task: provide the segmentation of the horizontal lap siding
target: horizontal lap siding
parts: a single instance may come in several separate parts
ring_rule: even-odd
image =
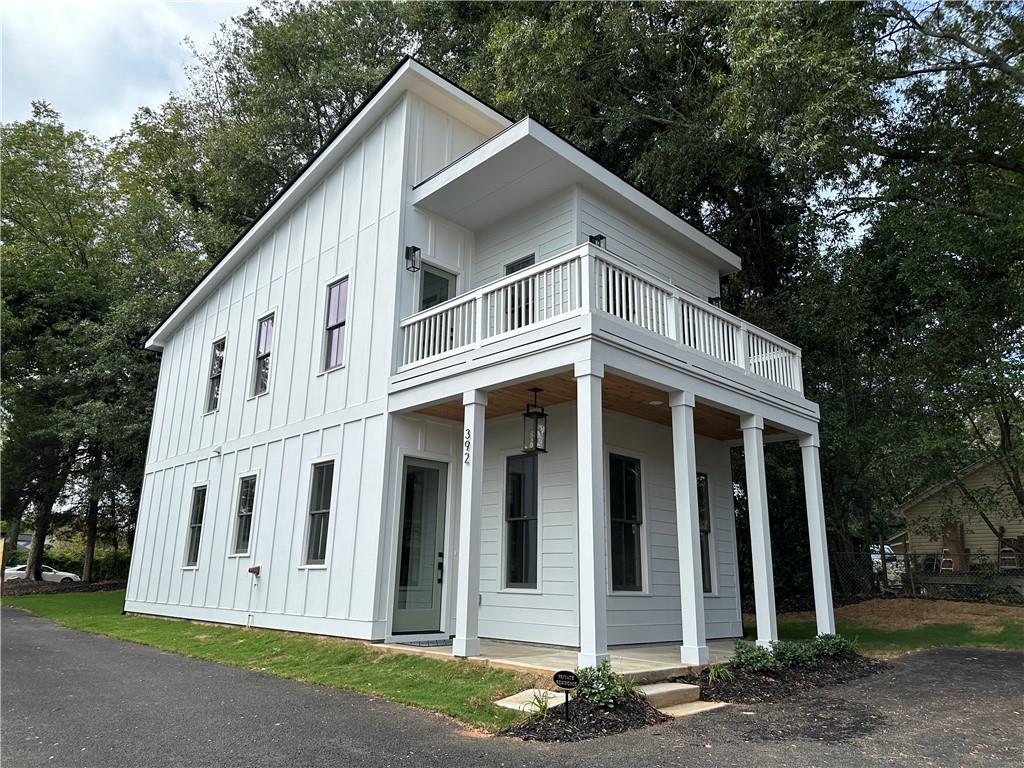
[[[687,254],[638,224],[611,204],[599,199],[589,192],[582,191],[580,201],[580,221],[583,241],[593,234],[603,234],[607,237],[606,248],[613,253],[627,259],[660,277],[702,298],[720,295],[719,276],[716,268],[692,255]]]

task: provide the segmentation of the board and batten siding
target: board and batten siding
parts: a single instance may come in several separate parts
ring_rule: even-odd
[[[367,131],[320,183],[302,198],[174,332],[163,349],[136,540],[127,594],[129,610],[363,637],[380,636],[382,624],[373,602],[382,538],[383,461],[364,462],[364,456],[385,456],[387,433],[386,400],[393,339],[392,327],[378,318],[394,316],[406,142],[406,111],[404,99]],[[325,569],[302,567],[311,462],[320,458],[336,458],[335,488],[345,488],[331,521],[331,544]],[[327,285],[343,275],[349,277],[349,307],[343,368],[322,372]],[[251,555],[231,557],[238,476],[249,469],[259,473]],[[184,543],[193,486],[206,483],[208,492],[199,569],[184,571]],[[251,397],[257,321],[272,311],[275,316],[269,392]],[[226,346],[220,403],[216,412],[204,414],[212,343],[223,336]],[[253,564],[263,569],[258,579],[246,573]]]

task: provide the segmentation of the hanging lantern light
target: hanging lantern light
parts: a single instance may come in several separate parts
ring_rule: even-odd
[[[524,422],[524,429],[523,452],[531,454],[546,453],[547,415],[543,407],[539,406],[536,398],[543,389],[534,387],[528,390],[534,394],[534,402],[527,405],[523,414]]]
[[[405,250],[405,261],[406,269],[411,272],[418,272],[421,268],[421,250],[418,246],[408,245]]]

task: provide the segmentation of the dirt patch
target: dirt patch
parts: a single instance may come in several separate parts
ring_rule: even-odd
[[[775,742],[787,742],[804,741],[834,743],[849,741],[871,734],[889,723],[889,719],[876,707],[839,698],[823,696],[815,700],[813,710],[806,709],[795,718],[792,711],[780,711],[776,707],[764,712],[764,717],[756,719],[743,731],[743,738],[748,741]]]
[[[4,582],[3,590],[5,596],[15,596],[47,593],[112,591],[126,588],[126,582],[101,582],[93,583],[73,582],[67,583],[45,582],[38,582],[21,579],[12,579]]]
[[[870,628],[885,629],[914,629],[929,624],[964,624],[983,632],[994,632],[1000,629],[1004,620],[1011,619],[1024,622],[1024,607],[955,601],[899,598],[881,599],[874,599],[837,608],[835,614],[837,620]],[[815,621],[814,612],[787,613],[783,618],[787,621]],[[754,623],[754,616],[744,616],[745,622]]]
[[[672,719],[651,706],[643,696],[636,696],[623,701],[613,710],[605,710],[584,699],[572,701],[570,705],[570,719],[565,718],[564,703],[550,708],[543,717],[538,717],[502,730],[497,735],[518,737],[530,741],[559,742],[576,742],[645,727]]]
[[[702,700],[738,703],[753,703],[779,701],[803,691],[844,683],[871,675],[888,668],[887,664],[862,657],[822,659],[816,669],[783,669],[770,673],[753,673],[735,669],[731,679],[716,678],[712,681],[707,668],[699,676],[689,675],[678,679],[678,681],[701,686]]]

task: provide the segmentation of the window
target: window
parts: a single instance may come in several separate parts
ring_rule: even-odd
[[[321,565],[325,563],[330,509],[333,483],[334,461],[314,464],[312,471],[309,510],[308,535],[306,557],[306,565]]]
[[[537,472],[537,455],[524,455],[508,456],[507,463],[505,509],[505,586],[511,588],[535,589],[537,585],[538,546],[538,531],[537,500],[538,495]]]
[[[421,294],[420,311],[425,310],[449,300],[455,296],[456,279],[455,275],[430,265],[424,264],[421,273]]]
[[[252,395],[258,395],[266,393],[269,387],[271,364],[271,356],[274,327],[274,315],[272,314],[259,320],[257,326],[255,369],[253,380]]]
[[[257,477],[253,475],[244,477],[240,480],[236,519],[236,530],[234,554],[248,554],[255,498]]]
[[[536,259],[535,254],[531,253],[506,265],[505,270],[505,275],[507,276],[527,268],[534,265]]]
[[[699,522],[701,555],[703,593],[712,593],[712,564],[710,546],[711,522],[708,478],[705,473],[697,473],[697,487]]]
[[[213,342],[211,356],[206,407],[206,412],[210,413],[218,410],[226,343],[226,339],[221,339]]]
[[[348,278],[344,278],[329,285],[327,291],[327,306],[323,369],[328,370],[341,366],[344,360],[348,295]]]
[[[205,486],[193,488],[192,495],[185,566],[190,567],[197,567],[201,540],[201,535],[207,490]]]
[[[643,591],[642,567],[642,532],[643,518],[641,480],[641,461],[636,458],[612,454],[609,458],[609,485],[612,591]]]
[[[511,303],[505,310],[508,314],[508,323],[509,329],[517,329],[533,322],[532,317],[533,304],[532,299],[532,282],[528,280],[518,284],[519,288],[513,292]],[[535,254],[528,255],[506,265],[505,270],[506,276],[510,275],[528,268],[535,264]]]

